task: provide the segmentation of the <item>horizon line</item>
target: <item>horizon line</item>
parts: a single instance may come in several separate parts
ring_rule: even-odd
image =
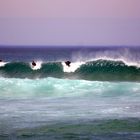
[[[0,49],[2,47],[14,47],[12,48],[17,47],[45,47],[49,48],[54,47],[58,47],[60,48],[63,47],[61,48],[66,47],[84,47],[82,48],[87,47],[140,47],[140,45],[0,45]]]

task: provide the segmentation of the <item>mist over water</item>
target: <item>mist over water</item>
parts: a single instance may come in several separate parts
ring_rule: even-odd
[[[29,62],[33,60],[41,60],[46,62],[47,61],[62,61],[69,60],[74,62],[77,61],[88,61],[107,58],[110,59],[120,60],[121,59],[126,61],[127,62],[139,63],[140,61],[140,48],[138,47],[117,47],[113,46],[111,47],[50,47],[46,48],[40,47],[24,47],[4,48],[0,48],[0,58],[6,61],[24,61]]]

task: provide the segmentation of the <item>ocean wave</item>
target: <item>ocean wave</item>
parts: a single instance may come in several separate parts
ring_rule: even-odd
[[[65,62],[46,62],[37,61],[36,64],[37,64],[35,67],[30,64],[32,63],[16,62],[12,62],[4,63],[4,65],[0,66],[0,76],[2,77],[15,78],[32,78],[34,79],[39,78],[52,77],[61,78],[78,79],[93,80],[110,81],[114,80],[123,81],[140,81],[140,69],[138,65],[132,65],[125,62],[121,60],[111,60],[99,59],[97,60],[90,61],[84,62],[72,62],[69,68],[65,63]]]

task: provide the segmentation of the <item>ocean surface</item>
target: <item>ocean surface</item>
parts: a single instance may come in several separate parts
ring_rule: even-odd
[[[37,48],[21,47],[10,48],[6,47],[0,48],[0,59],[3,60],[0,64],[0,140],[59,140],[79,140],[139,140],[140,138],[140,47],[111,47],[95,47],[91,48],[73,47],[51,48],[43,48],[41,47]],[[70,68],[65,63],[65,61],[71,61]],[[36,67],[32,66],[32,61],[36,61]]]

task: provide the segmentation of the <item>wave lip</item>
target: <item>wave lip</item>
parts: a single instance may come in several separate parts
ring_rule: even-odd
[[[74,62],[70,64],[70,67],[69,67],[64,63],[66,62],[62,62],[63,67],[63,71],[68,73],[73,72],[74,72],[79,68],[80,68],[81,65],[85,64],[85,62]]]
[[[38,78],[53,77],[60,78],[79,79],[90,80],[109,81],[116,81],[114,80],[121,81],[140,81],[140,68],[137,66],[133,65],[129,65],[123,61],[119,61],[98,59],[98,60],[83,62],[72,62],[70,67],[66,66],[67,65],[63,62],[46,62],[37,61],[37,66],[33,67],[32,68],[31,63],[17,62],[6,63],[2,66],[0,68],[0,74],[2,77],[15,78],[29,78],[33,79]]]
[[[36,66],[33,66],[31,62],[30,65],[30,66],[33,70],[37,70],[41,69],[42,65],[42,61],[37,61],[36,64]]]
[[[0,62],[0,67],[4,67],[7,63],[8,62]]]

